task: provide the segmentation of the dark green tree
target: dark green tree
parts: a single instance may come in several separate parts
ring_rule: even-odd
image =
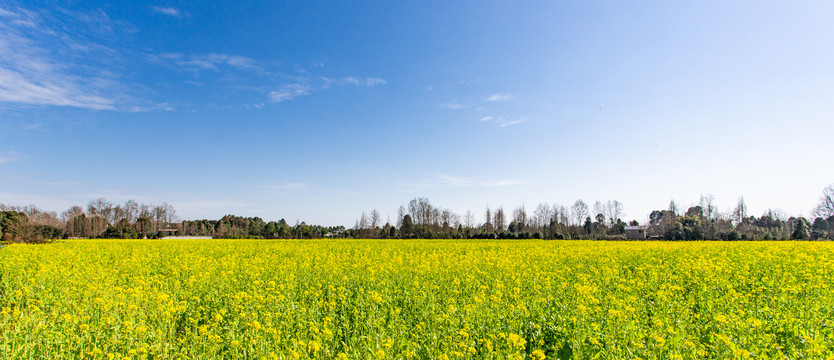
[[[795,240],[806,240],[810,239],[810,235],[808,229],[809,229],[808,222],[804,217],[800,217],[795,220],[794,229],[791,238]]]
[[[402,223],[402,225],[400,229],[400,237],[403,238],[410,238],[412,235],[414,230],[413,227],[414,227],[413,222],[410,215],[406,214],[403,218]]]

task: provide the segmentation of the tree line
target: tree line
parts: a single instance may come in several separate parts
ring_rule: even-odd
[[[169,236],[200,236],[216,238],[262,238],[266,239],[313,238],[381,238],[404,239],[430,238],[473,239],[626,239],[625,228],[642,226],[637,220],[623,221],[624,205],[616,200],[595,202],[590,206],[581,199],[568,206],[542,203],[529,212],[523,204],[508,212],[501,207],[485,209],[479,222],[472,210],[462,214],[434,205],[426,198],[415,198],[399,208],[394,224],[388,218],[384,224],[378,211],[363,212],[353,227],[312,225],[300,221],[291,226],[283,219],[268,222],[259,217],[246,217],[227,215],[217,220],[180,220],[171,204],[141,204],[131,200],[119,205],[100,198],[89,202],[86,207],[74,206],[60,214],[42,210],[33,205],[21,207],[0,204],[0,239],[6,242],[39,242],[61,238],[157,238]],[[778,210],[769,210],[758,217],[749,214],[744,199],[740,198],[735,208],[726,212],[718,212],[713,195],[702,195],[697,203],[683,210],[673,200],[665,209],[651,211],[646,224],[642,224],[648,239],[665,240],[831,240],[833,235],[830,228],[834,223],[834,183],[824,189],[811,220],[801,217],[788,217]]]

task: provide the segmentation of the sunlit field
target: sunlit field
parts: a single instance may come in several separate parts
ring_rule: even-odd
[[[88,358],[93,359],[497,359],[750,358],[765,359],[834,358],[834,244],[801,242],[602,242],[580,241],[398,241],[138,240],[71,240],[49,245],[10,245],[0,250],[0,359],[28,359]]]

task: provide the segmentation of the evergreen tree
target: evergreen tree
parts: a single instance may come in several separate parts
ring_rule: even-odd
[[[791,238],[795,240],[808,240],[810,237],[808,229],[809,228],[807,220],[801,217],[795,220],[794,231]]]

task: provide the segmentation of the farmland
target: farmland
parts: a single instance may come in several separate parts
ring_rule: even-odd
[[[697,358],[828,358],[834,351],[834,243],[785,242],[653,242],[402,240],[70,240],[48,245],[10,245],[0,250],[0,358],[185,359],[261,358],[266,359],[420,359]]]

